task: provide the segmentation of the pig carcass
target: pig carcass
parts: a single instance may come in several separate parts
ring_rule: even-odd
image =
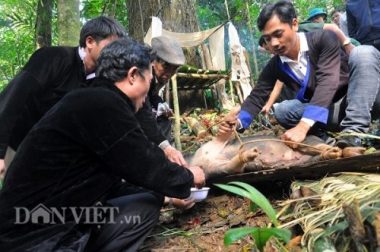
[[[263,169],[288,167],[324,159],[335,159],[341,157],[342,153],[341,149],[327,145],[322,140],[317,137],[312,136],[308,136],[302,144],[296,149],[291,148],[278,138],[274,136],[253,136],[243,138],[224,141],[222,137],[215,137],[210,141],[202,145],[196,152],[190,161],[191,165],[196,165],[203,168],[208,178],[214,175],[228,174]]]

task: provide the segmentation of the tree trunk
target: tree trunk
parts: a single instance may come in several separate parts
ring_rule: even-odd
[[[79,4],[79,0],[58,0],[57,8],[58,10],[58,40],[59,45],[70,46],[74,46],[78,45],[80,30],[81,25],[80,21]]]
[[[142,41],[151,24],[151,17],[156,16],[161,19],[164,29],[175,32],[192,32],[199,31],[199,27],[195,9],[195,0],[133,0],[135,1],[127,0],[128,13],[129,35],[138,41]],[[195,48],[184,50],[187,64],[190,64],[199,67],[201,66],[201,60],[196,54]]]
[[[37,12],[36,22],[35,35],[35,41],[37,48],[40,48],[46,46],[51,46],[52,38],[52,0],[40,0],[38,1]]]

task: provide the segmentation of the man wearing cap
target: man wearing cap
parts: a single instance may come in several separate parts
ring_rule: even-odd
[[[164,150],[171,145],[169,144],[171,129],[171,124],[169,117],[173,114],[167,103],[160,97],[159,92],[176,72],[177,68],[185,63],[185,58],[182,49],[177,41],[163,36],[152,38],[152,49],[158,55],[152,64],[153,70],[153,77],[147,99],[143,110],[138,115],[140,122],[146,122],[143,127],[147,134],[152,139],[156,139],[156,142],[159,142],[159,146]],[[147,120],[150,121],[152,116],[157,123],[147,123]],[[175,152],[175,148],[171,147],[167,151]],[[180,157],[176,157],[180,162],[186,162]],[[157,125],[159,130],[157,133]]]
[[[309,11],[309,16],[307,20],[314,23],[321,23],[325,22],[327,17],[327,13],[325,12],[323,8],[314,8]]]

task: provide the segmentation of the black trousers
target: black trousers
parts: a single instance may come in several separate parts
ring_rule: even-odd
[[[119,251],[136,251],[141,245],[158,221],[160,212],[163,202],[163,196],[143,189],[139,189],[134,187],[135,193],[113,198],[107,201],[108,204],[119,209],[118,214],[114,218],[115,222],[106,224],[100,227],[93,227],[93,229],[86,247],[86,251],[103,252],[110,251],[114,252]]]

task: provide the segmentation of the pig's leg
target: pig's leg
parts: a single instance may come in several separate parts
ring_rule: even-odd
[[[209,177],[213,175],[224,174],[239,173],[243,171],[245,164],[249,162],[254,160],[257,156],[259,154],[256,148],[245,150],[240,151],[230,159],[217,159],[211,160],[209,159],[207,163],[199,164],[202,167],[206,174],[206,177]]]
[[[323,143],[313,145],[309,146],[300,146],[298,150],[308,155],[313,155],[311,156],[319,155],[322,160],[338,159],[338,158],[342,157],[342,151],[340,148],[331,146]]]
[[[299,145],[298,150],[303,153],[305,154],[314,156],[319,155],[322,160],[336,159],[341,157],[342,155],[342,151],[341,149],[337,147],[333,147],[324,143],[320,138],[313,136],[307,136],[307,137],[303,143],[301,143],[305,145]]]

